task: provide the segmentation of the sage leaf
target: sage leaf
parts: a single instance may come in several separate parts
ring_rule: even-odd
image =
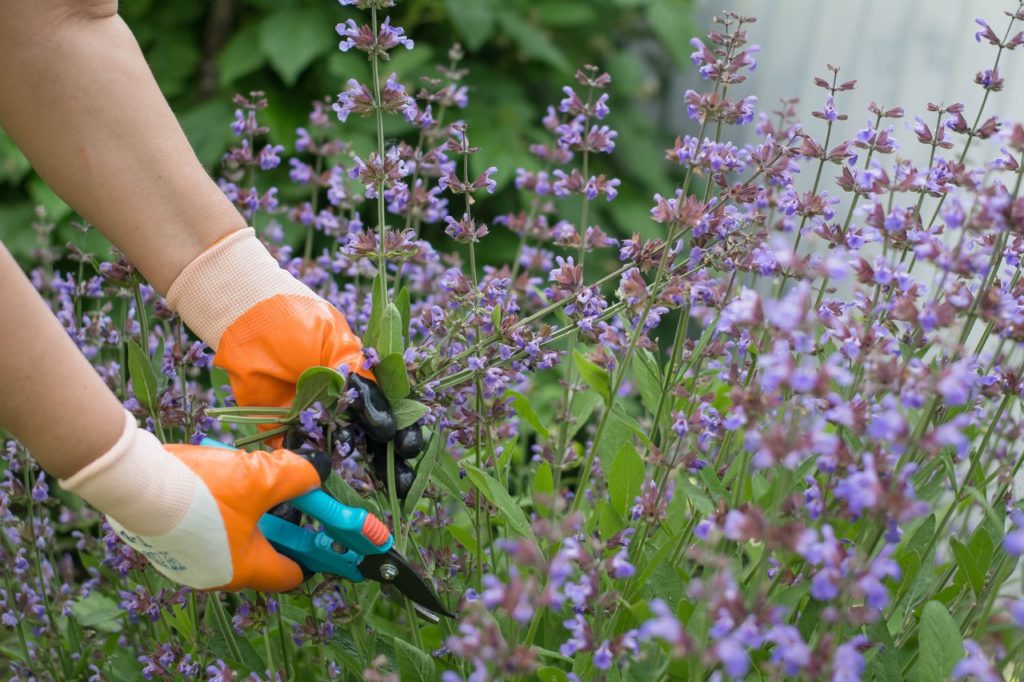
[[[506,489],[487,473],[473,465],[466,463],[464,467],[471,482],[490,502],[496,506],[500,514],[505,519],[507,528],[515,534],[530,539],[535,539],[532,529],[524,512],[510,495]]]
[[[394,409],[395,404],[410,394],[410,383],[403,356],[398,353],[393,353],[384,357],[382,361],[374,368],[374,374],[380,387],[385,394]]]
[[[146,353],[138,343],[130,339],[127,341],[128,363],[129,375],[132,381],[135,397],[151,414],[155,414],[158,403],[158,384],[156,375]]]

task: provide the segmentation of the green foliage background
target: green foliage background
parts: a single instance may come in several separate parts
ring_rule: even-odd
[[[678,106],[681,93],[667,93],[669,75],[689,67],[687,39],[693,34],[688,0],[403,0],[388,13],[417,42],[414,52],[398,49],[384,72],[397,71],[407,85],[436,72],[435,64],[447,62],[447,50],[457,40],[466,46],[470,108],[457,114],[468,120],[471,142],[485,151],[473,158],[482,167],[499,166],[499,194],[490,207],[495,213],[513,208],[512,182],[515,166],[539,167],[527,151],[529,143],[551,139],[539,123],[547,105],[557,103],[577,66],[593,63],[613,74],[610,126],[619,131],[617,150],[596,172],[609,172],[623,180],[620,198],[610,204],[599,202],[592,220],[616,236],[652,229],[648,216],[651,193],[671,190],[670,167],[659,160],[678,132],[666,129],[664,112]],[[133,30],[156,77],[202,162],[216,176],[221,156],[233,140],[228,126],[233,110],[233,93],[265,90],[271,105],[261,118],[272,127],[270,139],[292,153],[296,126],[304,125],[312,100],[339,93],[349,77],[369,81],[371,67],[361,52],[340,53],[334,25],[351,17],[361,22],[361,13],[330,0],[122,0],[119,11]],[[13,144],[0,131],[0,238],[16,256],[28,257],[37,239],[30,229],[35,205],[43,205],[58,225],[53,242],[83,241],[71,225],[72,213],[35,174]],[[374,145],[372,121],[350,118],[346,130],[359,152]],[[514,245],[510,234],[498,230],[489,245],[496,259]],[[83,247],[104,251],[102,237],[91,230]],[[389,120],[389,137],[411,132],[401,121]],[[283,201],[289,201],[285,164],[279,170]]]

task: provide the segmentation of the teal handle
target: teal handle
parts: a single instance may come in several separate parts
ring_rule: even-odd
[[[362,555],[386,553],[393,546],[393,537],[390,533],[382,544],[378,545],[363,534],[363,528],[369,513],[366,509],[346,506],[322,490],[318,489],[289,500],[290,504],[321,523],[324,533],[343,546]]]
[[[361,582],[364,578],[357,566],[365,557],[352,550],[341,552],[334,550],[334,542],[324,531],[317,532],[301,527],[270,514],[264,514],[258,524],[259,529],[276,550],[300,564],[305,571],[338,575],[352,582]]]
[[[385,553],[391,549],[394,541],[390,532],[385,542],[378,545],[364,535],[363,528],[369,513],[366,509],[346,506],[322,490],[318,489],[288,500],[290,504],[320,523],[323,530],[317,531],[307,529],[270,514],[263,514],[258,523],[259,529],[276,550],[294,560],[308,571],[339,575],[355,583],[364,580],[357,567],[365,555]],[[203,438],[201,446],[234,449],[211,438]]]

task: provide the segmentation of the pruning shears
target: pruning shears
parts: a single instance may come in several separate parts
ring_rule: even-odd
[[[386,525],[366,509],[345,505],[323,490],[318,489],[288,500],[288,504],[320,524],[320,530],[314,531],[270,513],[263,514],[257,527],[276,550],[298,563],[305,573],[322,573],[339,576],[353,582],[361,582],[367,579],[392,585],[413,602],[418,613],[427,620],[438,623],[441,615],[454,618],[430,585],[394,547],[394,537]],[[229,448],[226,444],[205,437],[200,445]]]

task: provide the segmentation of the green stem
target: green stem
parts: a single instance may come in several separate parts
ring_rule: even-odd
[[[385,152],[383,122],[383,112],[381,104],[380,72],[379,67],[379,55],[375,49],[371,54],[374,94],[378,160],[380,164],[384,164]],[[378,254],[378,270],[381,275],[381,282],[385,282],[387,277],[385,252],[386,223],[384,189],[384,182],[382,178],[377,184],[377,212],[379,245]],[[378,36],[378,23],[377,10],[375,6],[371,8],[371,23],[373,36]],[[383,300],[388,301],[388,287],[384,283]]]
[[[292,408],[280,407],[260,407],[256,406],[242,407],[233,407],[207,408],[204,413],[212,417],[254,415],[270,415],[283,416],[288,414]]]
[[[311,213],[314,217],[314,222],[311,222],[306,231],[304,249],[304,257],[307,262],[312,258],[312,253],[315,228],[315,217],[318,209],[319,189],[318,183],[322,169],[323,156],[318,152],[316,156],[314,178],[311,184],[311,196],[310,201],[311,209]]]
[[[283,435],[291,428],[291,424],[283,424],[280,426],[270,429],[248,436],[243,437],[235,440],[233,445],[237,448],[242,448],[251,444],[263,441],[278,435]]]
[[[240,663],[244,660],[242,656],[225,610],[221,602],[219,593],[214,593],[210,595],[213,606],[213,611],[225,638],[234,660]]]
[[[289,640],[285,628],[280,601],[278,601],[278,605],[275,612],[275,616],[282,653],[282,662],[286,679],[291,679],[292,669],[289,650]]]
[[[275,671],[276,673],[276,666],[275,664],[272,650],[271,639],[268,626],[264,624],[263,631],[263,638],[267,659],[268,669],[271,673],[271,677]]]
[[[395,465],[394,440],[387,442],[387,474],[388,496],[389,504],[392,517],[392,532],[399,546],[397,548],[399,552],[404,552],[404,542],[401,530],[401,521],[400,506],[397,494]]]

